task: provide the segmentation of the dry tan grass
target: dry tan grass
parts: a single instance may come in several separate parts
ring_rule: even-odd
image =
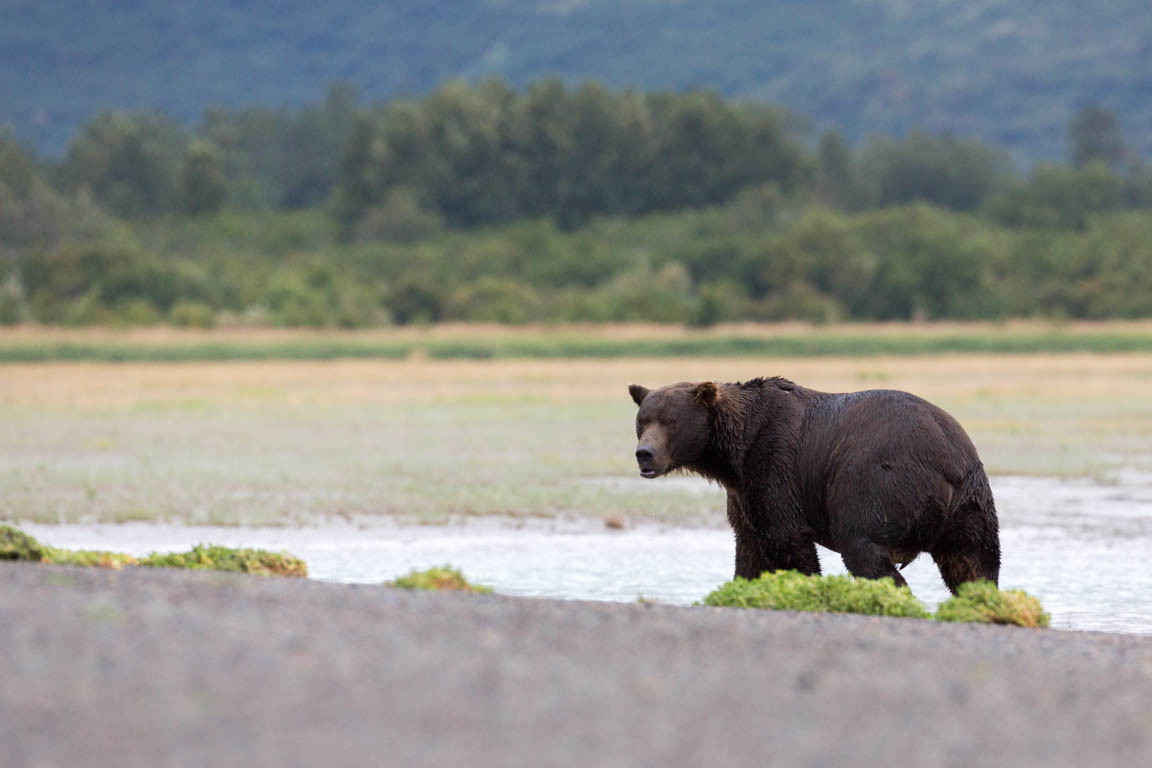
[[[417,359],[401,361],[303,361],[143,364],[61,363],[9,365],[0,369],[0,403],[13,408],[32,407],[92,409],[127,408],[146,403],[198,400],[205,404],[274,403],[359,404],[435,403],[475,398],[557,402],[626,400],[625,385],[635,382],[656,386],[677,381],[711,379],[728,381],[780,374],[812,388],[830,391],[889,388],[909,390],[931,400],[1010,402],[1022,399],[1065,404],[1069,407],[1146,397],[1152,378],[1152,355],[1063,354],[917,357],[725,359],[709,358],[667,358],[548,360],[448,361]]]
[[[932,337],[959,334],[981,335],[1062,330],[1080,334],[1129,333],[1152,334],[1152,320],[1069,321],[1056,323],[1037,320],[1012,320],[1005,322],[933,322],[929,323],[883,322],[816,325],[800,322],[723,324],[705,329],[686,328],[682,325],[642,323],[614,324],[560,324],[511,326],[495,324],[448,323],[431,326],[406,326],[355,330],[224,327],[212,329],[184,329],[163,326],[144,328],[0,326],[0,344],[60,342],[111,342],[161,344],[201,343],[219,341],[263,343],[308,340],[357,340],[370,341],[490,338],[509,339],[545,336],[574,336],[584,338],[651,339],[678,339],[688,337],[777,336],[801,337],[815,335],[857,336],[861,337],[892,336]]]

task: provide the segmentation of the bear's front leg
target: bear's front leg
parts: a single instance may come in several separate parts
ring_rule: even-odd
[[[750,579],[758,578],[764,571],[795,570],[808,575],[821,573],[815,542],[801,535],[789,536],[777,536],[775,531],[761,532],[754,529],[741,508],[739,498],[734,494],[728,493],[728,518],[735,534],[735,576]]]
[[[735,577],[750,579],[758,578],[763,572],[775,570],[763,547],[758,546],[754,536],[737,531],[735,538],[736,549],[735,554]]]

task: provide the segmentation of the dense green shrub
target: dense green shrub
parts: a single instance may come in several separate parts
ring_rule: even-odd
[[[193,328],[209,328],[215,325],[215,313],[211,307],[203,302],[193,301],[178,301],[172,308],[169,313],[170,322],[175,326]]]
[[[852,214],[812,209],[782,227],[716,233],[729,209],[599,222],[570,234],[546,224],[449,234],[418,243],[337,243],[333,234],[315,234],[317,245],[307,245],[305,225],[316,220],[308,213],[265,216],[270,239],[265,250],[257,233],[236,225],[232,214],[175,224],[166,238],[146,227],[139,238],[173,250],[164,260],[130,237],[20,252],[1,280],[5,321],[23,318],[47,324],[138,323],[167,319],[178,324],[202,324],[204,309],[291,326],[351,326],[469,321],[651,321],[705,325],[723,321],[800,319],[809,321],[993,319],[1024,316],[1083,318],[1152,316],[1152,214],[1134,211],[1095,215],[1083,231],[1003,228],[973,216],[918,205]],[[305,243],[306,251],[280,253],[286,239]],[[197,305],[197,319],[189,315],[187,304]]]
[[[397,188],[390,191],[381,205],[367,210],[355,225],[355,239],[405,243],[411,243],[431,239],[443,234],[445,227],[442,217],[421,207],[412,192],[403,188]]]
[[[473,284],[459,289],[453,298],[450,312],[454,318],[466,321],[522,324],[536,318],[539,312],[539,296],[531,287],[513,279],[490,277],[482,277]]]
[[[152,302],[144,298],[131,298],[120,302],[113,307],[106,317],[106,323],[116,326],[150,326],[155,325],[159,322],[161,315]]]
[[[338,211],[346,230],[355,230],[373,208],[385,204],[394,190],[403,188],[454,226],[472,227],[537,217],[550,217],[569,230],[600,214],[632,214],[726,203],[746,186],[771,182],[788,191],[801,185],[811,176],[810,161],[790,134],[781,111],[723,99],[711,92],[651,93],[612,90],[591,82],[571,89],[558,79],[539,81],[519,90],[492,79],[476,84],[449,82],[421,99],[400,99],[356,123],[349,138],[337,191]]]
[[[916,129],[901,139],[874,137],[860,149],[853,180],[863,187],[857,206],[883,207],[914,202],[923,202],[963,211],[975,210],[993,194],[1005,187],[1012,175],[1012,163],[1006,152],[978,141],[958,139],[950,135],[935,136]]]
[[[0,325],[10,325],[20,323],[26,318],[27,308],[23,283],[20,279],[18,274],[13,273],[5,277],[0,277]]]
[[[174,306],[188,301],[239,315],[261,305],[276,324],[322,326],[430,322],[451,319],[521,322],[527,320],[710,322],[736,320],[994,319],[1007,316],[1136,317],[1148,316],[1152,250],[1147,247],[1152,218],[1140,213],[1115,214],[1094,220],[1086,231],[1059,235],[1037,230],[1010,231],[936,209],[918,207],[847,216],[827,212],[806,215],[779,235],[764,234],[757,243],[745,235],[682,241],[674,254],[662,254],[631,244],[640,235],[657,240],[680,227],[676,217],[578,233],[541,232],[536,257],[517,254],[522,233],[501,230],[410,245],[330,247],[286,262],[262,254],[227,260],[207,252],[165,262],[141,252],[138,246],[68,246],[18,259],[23,300],[7,299],[8,315],[20,313],[39,322],[80,324],[110,320],[128,301],[147,300],[160,315],[171,318]],[[589,254],[608,254],[595,281],[591,273],[565,285],[563,275],[579,275]]]
[[[67,190],[84,190],[92,194],[102,207],[118,216],[131,217],[168,213],[178,209],[180,200],[179,173],[187,142],[183,129],[173,120],[157,112],[130,113],[104,109],[88,120],[70,144],[66,158],[57,173]]]
[[[195,140],[187,147],[180,173],[178,194],[180,199],[180,207],[186,213],[194,216],[216,213],[222,208],[227,194],[227,182],[222,170],[218,149],[207,141]]]
[[[698,290],[695,305],[687,319],[687,324],[696,327],[710,327],[718,323],[746,316],[744,304],[745,294],[740,287],[730,282],[717,281],[701,285]]]
[[[389,284],[386,305],[397,323],[404,324],[416,324],[437,322],[446,318],[450,301],[450,287],[446,281],[427,271],[421,271],[402,275]]]
[[[989,211],[994,219],[1008,226],[1059,229],[1085,229],[1091,216],[1118,210],[1126,206],[1125,178],[1101,163],[1079,168],[1069,168],[1046,165],[1037,166],[1029,180],[1015,184],[1012,188],[989,200]]]
[[[322,326],[330,324],[331,314],[327,293],[322,287],[310,283],[307,276],[296,272],[280,272],[269,284],[262,303],[270,309],[278,325],[290,326]]]

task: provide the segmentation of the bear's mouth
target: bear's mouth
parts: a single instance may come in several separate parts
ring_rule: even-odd
[[[639,470],[642,477],[650,479],[657,477],[659,473],[656,469],[647,468]]]

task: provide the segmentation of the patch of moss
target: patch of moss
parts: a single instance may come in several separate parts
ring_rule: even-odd
[[[975,622],[1016,625],[1026,627],[1049,627],[1050,619],[1038,599],[1020,590],[1001,590],[990,581],[982,580],[961,584],[957,594],[939,606],[935,615],[936,620],[954,622]]]
[[[135,563],[143,567],[156,567],[237,572],[295,577],[307,577],[307,567],[304,561],[286,553],[277,553],[256,549],[235,549],[221,546],[200,544],[187,552],[173,553],[153,553]]]
[[[8,525],[0,525],[0,560],[40,562],[44,557],[46,549],[36,539],[20,530]]]
[[[491,588],[485,586],[472,584],[468,582],[460,571],[446,565],[441,567],[436,567],[421,571],[413,571],[407,575],[387,583],[391,586],[407,589],[446,591],[459,591],[483,593],[492,593]]]
[[[738,577],[709,594],[703,601],[704,605],[813,612],[851,613],[897,617],[926,618],[930,616],[908,587],[897,587],[890,578],[876,580],[855,578],[843,575],[825,576],[814,575],[810,576],[794,571],[778,571],[763,573],[759,578],[750,580]]]

